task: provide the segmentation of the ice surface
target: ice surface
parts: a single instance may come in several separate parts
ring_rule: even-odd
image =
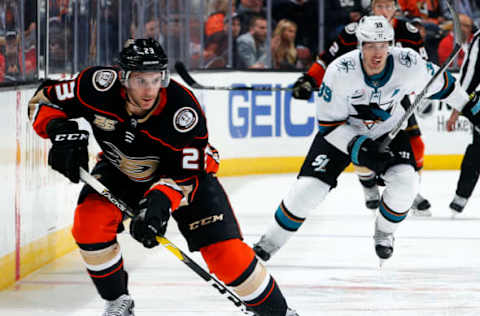
[[[323,204],[313,211],[296,235],[266,264],[280,285],[290,305],[298,311],[300,316],[335,315],[436,315],[480,315],[480,212],[480,194],[474,193],[463,213],[452,221],[448,205],[454,194],[458,171],[425,171],[422,178],[421,192],[432,204],[433,218],[408,217],[397,230],[394,255],[379,269],[372,240],[374,216],[364,205],[362,189],[354,173],[341,174],[338,187],[329,194]],[[137,316],[161,315],[178,316],[238,316],[243,314],[169,252],[161,247],[149,251],[123,233],[119,238],[124,253],[125,265],[130,275],[130,291],[135,300]],[[0,315],[17,316],[102,315],[103,305],[86,273],[77,250],[42,268],[19,282],[15,286],[0,293]],[[230,198],[248,244],[255,242],[273,219],[273,212],[295,178],[294,174],[221,178]],[[166,236],[186,252],[187,248],[172,219]],[[188,254],[204,266],[198,253]]]

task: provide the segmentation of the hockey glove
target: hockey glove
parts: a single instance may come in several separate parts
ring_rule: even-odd
[[[480,125],[480,91],[477,91],[470,94],[470,99],[466,104],[462,110],[462,114],[469,119],[471,123],[477,126]]]
[[[166,231],[170,213],[171,202],[161,191],[153,190],[143,199],[139,203],[138,214],[131,220],[130,227],[130,233],[132,237],[143,244],[147,248],[152,248],[158,245],[156,238],[156,236],[163,236]]]
[[[310,99],[311,96],[314,89],[317,85],[315,79],[311,76],[307,74],[305,74],[299,78],[294,84],[292,91],[292,96],[297,99],[306,100]]]
[[[389,150],[380,153],[379,149],[380,143],[362,135],[358,135],[353,138],[348,145],[348,150],[350,154],[351,160],[355,165],[364,166],[374,171],[378,174],[383,173],[392,163],[394,158],[394,154]]]
[[[79,130],[77,122],[63,119],[55,119],[48,123],[46,130],[48,135],[52,142],[52,146],[48,155],[48,164],[55,170],[59,172],[69,179],[73,183],[79,183],[79,167],[83,167],[88,172],[88,141],[89,135],[88,131],[83,130]]]

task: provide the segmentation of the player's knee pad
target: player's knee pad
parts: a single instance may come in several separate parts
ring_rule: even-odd
[[[120,265],[122,257],[119,244],[114,240],[108,243],[98,244],[80,244],[80,253],[85,264],[91,275],[93,274],[97,277],[101,277],[102,274],[101,271],[107,271],[114,267]]]
[[[239,239],[232,239],[224,241],[218,242],[208,246],[200,248],[200,251],[210,271],[226,284],[228,284],[234,281],[247,271],[252,262],[255,258],[255,254],[251,248],[245,243]]]
[[[74,221],[72,231],[73,236],[77,243],[82,244],[95,244],[108,242],[115,239],[119,225],[122,220],[122,213],[111,203],[107,199],[96,194],[88,194],[78,206],[75,211]]]
[[[316,178],[310,177],[299,177],[292,187],[285,198],[283,199],[283,203],[291,214],[299,218],[306,218],[311,210],[314,209],[324,200],[330,189],[329,185]]]
[[[417,169],[419,169],[423,168],[425,146],[422,138],[418,135],[415,136],[411,136],[410,138],[410,142],[412,150],[416,164]]]
[[[388,169],[383,178],[385,179],[386,185],[382,195],[382,202],[380,207],[384,206],[387,213],[390,211],[394,213],[403,213],[408,211],[412,204],[418,191],[419,181],[418,174],[411,165],[402,164],[400,165],[396,165]]]

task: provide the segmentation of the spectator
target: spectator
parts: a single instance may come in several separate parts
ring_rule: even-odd
[[[229,4],[229,0],[216,0],[211,3],[209,10],[210,13],[205,23],[205,35],[207,38],[215,33],[224,31],[224,21],[227,14],[230,9]],[[231,14],[234,14],[235,10],[235,0],[232,0],[232,10]]]
[[[266,17],[266,13],[263,6],[263,0],[240,0],[237,8],[237,12],[239,16],[241,25],[241,34],[243,34],[250,31],[250,24],[252,17],[260,15]]]
[[[50,33],[48,45],[49,49],[48,59],[49,63],[49,72],[56,73],[69,73],[73,71],[73,67],[72,58],[73,54],[72,45],[72,38],[71,31],[65,27],[64,23],[57,19],[50,21],[49,29]]]
[[[459,14],[459,18],[460,22],[462,37],[461,39],[462,43],[462,48],[459,53],[456,60],[452,63],[451,68],[458,69],[462,63],[465,56],[465,52],[473,36],[473,23],[472,19],[468,16],[464,14]],[[439,64],[443,64],[451,53],[453,49],[454,43],[454,35],[452,30],[448,35],[441,40],[438,49]]]
[[[439,25],[444,23],[445,19],[443,15],[443,11],[440,5],[440,0],[398,0],[399,7],[407,17],[412,18],[418,17],[428,22],[433,23]]]
[[[266,18],[261,16],[253,16],[250,21],[250,31],[239,36],[236,41],[237,43],[237,62],[238,68],[265,68],[266,58],[266,50],[267,24]]]
[[[228,23],[228,17],[225,17],[222,31],[213,33],[211,36],[207,37],[204,53],[204,68],[220,68],[229,66],[229,49],[228,45],[229,29],[231,24],[232,40],[232,50],[233,56],[232,60],[233,64],[231,67],[236,68],[236,40],[240,33],[240,21],[238,16],[235,12],[231,17],[232,23]]]
[[[293,22],[297,25],[297,35],[295,39],[295,46],[302,46],[308,48],[310,52],[316,52],[318,49],[318,34],[319,30],[318,25],[318,1],[300,0],[282,0],[273,5],[272,10],[272,17],[277,22],[283,19],[287,19]],[[330,30],[328,25],[331,25],[331,17],[326,15],[326,27],[327,33],[331,31],[334,32],[334,28]],[[325,3],[328,8],[329,4]]]
[[[296,69],[297,52],[295,46],[295,40],[297,29],[297,25],[292,21],[285,19],[281,19],[278,23],[274,31],[273,37],[271,43],[272,57],[273,69]]]
[[[19,49],[17,32],[14,30],[10,30],[6,32],[5,58],[5,74],[4,81],[16,81],[20,79],[20,67],[19,60],[21,60],[21,56],[19,53]]]
[[[144,33],[146,38],[150,38],[154,39],[158,41],[162,44],[164,43],[164,37],[161,32],[160,29],[160,22],[158,18],[153,16],[145,23]]]
[[[308,70],[313,64],[313,57],[311,52],[310,49],[304,46],[298,46],[296,47],[297,55],[297,59],[296,68],[299,69]]]

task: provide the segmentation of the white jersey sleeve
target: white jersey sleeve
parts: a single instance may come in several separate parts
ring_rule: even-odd
[[[427,91],[426,96],[430,99],[434,99],[442,100],[452,106],[460,112],[469,99],[468,95],[465,91],[455,79],[447,70],[441,76],[434,81]],[[428,82],[434,75],[438,71],[440,67],[431,62],[420,59],[415,68],[412,76],[417,83],[414,93],[420,93]]]

